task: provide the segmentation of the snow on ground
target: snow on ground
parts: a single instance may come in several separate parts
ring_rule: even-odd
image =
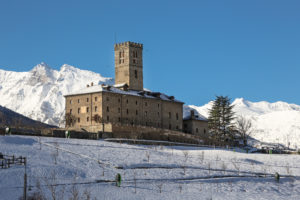
[[[28,160],[27,170],[28,174],[28,184],[31,188],[30,194],[37,190],[36,185],[38,179],[41,184],[41,188],[51,200],[49,186],[57,184],[56,190],[61,191],[64,187],[64,199],[69,199],[72,189],[77,188],[82,196],[85,190],[90,191],[93,198],[104,199],[209,199],[300,199],[300,155],[283,155],[247,154],[238,150],[232,151],[225,149],[212,149],[200,147],[168,146],[153,146],[133,145],[114,143],[101,140],[97,141],[73,139],[47,138],[16,136],[0,136],[0,153],[18,156],[26,156]],[[24,166],[13,166],[8,169],[0,169],[0,197],[4,200],[18,199],[23,193],[23,182]],[[117,173],[122,174],[122,183],[120,188],[115,186],[114,180]],[[282,176],[279,183],[275,182],[274,175],[276,171]],[[58,150],[57,164],[53,161]]]

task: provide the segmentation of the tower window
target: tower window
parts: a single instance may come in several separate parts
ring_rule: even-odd
[[[136,100],[136,105],[138,105],[138,102]]]
[[[80,123],[80,118],[77,119],[78,123]]]
[[[70,114],[72,114],[72,109],[70,109]]]
[[[87,107],[86,110],[87,114],[89,111],[89,107]]]
[[[127,105],[128,103],[128,98],[126,101]]]
[[[121,108],[118,108],[118,112],[119,114],[121,110],[119,109]]]
[[[135,74],[135,78],[138,78],[137,71],[136,69],[134,72]]]
[[[107,97],[106,100],[109,101],[109,97]]]
[[[89,102],[89,98],[87,98],[87,102]]]
[[[126,112],[128,116],[129,113],[129,110],[127,108]]]
[[[119,104],[120,102],[120,97],[118,100]]]
[[[147,111],[145,111],[145,116],[147,116]]]
[[[106,112],[109,112],[109,108],[108,105],[106,110],[108,111]]]
[[[80,99],[78,99],[78,103],[80,103]]]
[[[147,106],[147,102],[145,102],[145,106]]]
[[[89,122],[89,117],[87,117],[87,122]]]
[[[80,112],[80,108],[78,108],[78,115]]]
[[[178,117],[178,113],[176,113],[176,120],[178,120],[179,116]]]
[[[198,133],[198,128],[196,128],[196,133]]]
[[[136,110],[136,115],[138,115],[138,110]]]
[[[72,100],[70,100],[70,104],[72,104]]]
[[[169,112],[169,119],[171,119],[171,112]]]
[[[119,123],[121,120],[120,116],[118,119]]]
[[[95,101],[97,101],[97,97],[95,97]]]
[[[206,129],[204,129],[204,135],[206,133]]]
[[[109,116],[107,116],[107,121],[109,121]]]
[[[159,111],[158,113],[157,111],[158,117],[160,115]]]
[[[96,105],[95,108],[95,112],[99,111],[98,110]]]

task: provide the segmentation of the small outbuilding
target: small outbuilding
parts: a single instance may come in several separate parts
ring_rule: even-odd
[[[205,136],[208,134],[208,120],[203,116],[199,114],[195,114],[195,110],[191,110],[189,115],[183,118],[183,129],[185,133],[189,133],[194,135]]]

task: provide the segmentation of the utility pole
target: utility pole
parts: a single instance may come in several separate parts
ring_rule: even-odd
[[[26,156],[24,159],[25,170],[24,177],[24,189],[23,196],[23,200],[26,200],[27,198],[27,169]]]

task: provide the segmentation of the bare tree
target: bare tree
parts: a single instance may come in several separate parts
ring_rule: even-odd
[[[67,113],[66,112],[65,117],[66,126],[74,126],[76,122],[76,118],[73,114],[69,113]]]
[[[253,129],[252,122],[251,120],[246,118],[243,116],[239,116],[237,119],[236,124],[236,128],[239,134],[243,140],[244,146],[248,145],[247,144],[247,142],[252,133]]]
[[[162,193],[163,183],[161,182],[157,184],[157,186],[159,190],[160,193]]]

